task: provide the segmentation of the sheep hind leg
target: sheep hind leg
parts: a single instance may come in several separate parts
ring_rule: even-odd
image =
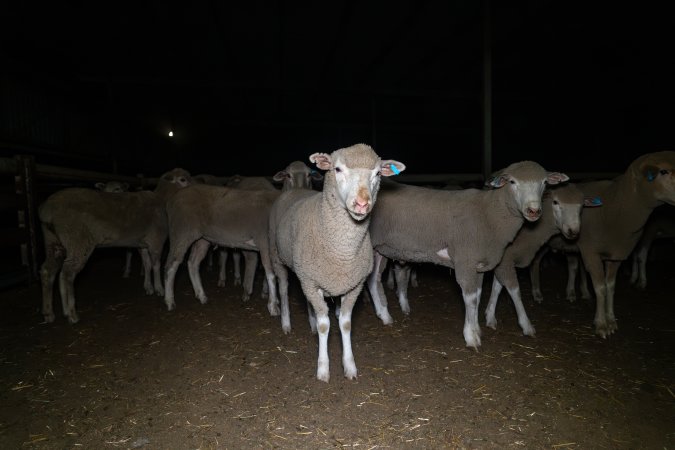
[[[273,262],[274,271],[278,285],[278,291],[279,291],[282,331],[286,334],[290,333],[291,329],[290,315],[288,295],[288,269],[280,262]],[[272,296],[270,296],[270,300],[272,300]]]
[[[568,271],[568,276],[566,290],[566,297],[568,301],[572,302],[576,302],[576,278],[579,267],[579,259],[578,255],[572,254],[568,254],[566,255]]]
[[[60,290],[62,299],[63,315],[68,318],[69,323],[74,324],[78,322],[79,318],[75,308],[74,281],[77,275],[82,269],[88,260],[93,251],[93,247],[86,247],[75,251],[69,251],[61,269],[60,278]]]
[[[471,347],[477,350],[481,345],[481,332],[478,320],[478,310],[482,289],[483,274],[468,270],[464,270],[456,268],[456,277],[462,289],[462,293],[465,306],[465,321],[463,333],[467,347]]]
[[[410,278],[411,270],[410,264],[402,263],[394,263],[394,271],[396,279],[397,289],[397,294],[400,306],[402,311],[406,316],[410,314],[410,308],[407,293]]]
[[[529,272],[530,272],[531,289],[534,300],[539,303],[543,303],[543,296],[541,291],[540,280],[540,274],[541,262],[543,258],[549,250],[549,246],[543,246],[537,253],[530,266]]]
[[[388,310],[386,297],[381,279],[383,270],[386,266],[387,259],[377,252],[374,252],[374,264],[373,269],[367,280],[368,289],[377,315],[381,320],[383,324],[388,325],[392,324],[393,320]]]
[[[579,285],[580,285],[581,297],[584,300],[588,300],[593,299],[589,289],[588,284],[588,275],[582,259],[579,257],[579,272],[578,274],[580,282]]]
[[[123,278],[129,278],[130,276],[131,267],[132,251],[127,249],[125,259],[125,264],[123,274]]]
[[[491,294],[485,313],[486,321],[486,325],[491,328],[496,330],[497,326],[497,321],[495,315],[496,305],[503,286],[499,281],[496,276],[494,276],[492,285]]]
[[[209,301],[205,294],[201,280],[200,273],[200,266],[210,247],[210,243],[203,239],[201,239],[194,243],[191,249],[187,264],[189,276],[194,291],[195,297],[199,300],[201,304],[205,304]]]
[[[49,242],[45,232],[46,250],[46,258],[40,270],[42,290],[42,312],[45,322],[51,323],[56,319],[53,310],[53,288],[55,279],[62,267],[65,256],[65,249],[56,241],[56,237],[52,234],[53,239]]]
[[[241,273],[241,254],[237,249],[232,252],[233,263],[234,269],[234,285],[237,286],[242,284]]]
[[[253,284],[257,267],[258,261],[258,251],[242,251],[245,261],[245,270],[243,284],[244,293],[242,295],[242,301],[247,302],[250,298],[252,294],[253,288]]]
[[[522,301],[520,289],[515,267],[511,267],[507,269],[498,269],[495,273],[496,276],[509,293],[517,313],[518,323],[522,330],[524,335],[529,336],[534,336],[536,332],[529,319]]]
[[[153,295],[155,292],[151,281],[151,277],[153,266],[150,255],[147,249],[140,249],[140,253],[141,257],[144,274],[144,288],[147,295]]]
[[[219,267],[219,271],[217,285],[219,287],[225,287],[226,283],[226,269],[228,253],[227,249],[221,248],[223,249],[218,249]]]
[[[612,334],[619,329],[618,328],[614,312],[614,304],[615,284],[617,275],[621,262],[619,261],[605,261],[605,277],[607,289],[607,294],[606,313],[608,334]]]
[[[165,267],[165,287],[164,300],[168,311],[175,309],[174,286],[176,273],[190,245],[197,239],[193,237],[181,239],[177,236],[172,236],[170,240],[171,244]]]

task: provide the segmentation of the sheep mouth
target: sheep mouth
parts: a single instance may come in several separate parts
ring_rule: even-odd
[[[564,232],[562,233],[565,238],[565,239],[572,240],[576,240],[578,236],[578,232]]]
[[[348,209],[348,211],[352,218],[356,220],[356,221],[360,221],[367,217],[369,213],[369,211],[363,213],[359,213],[350,209]]]

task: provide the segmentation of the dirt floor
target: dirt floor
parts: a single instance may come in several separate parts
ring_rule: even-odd
[[[538,334],[535,339],[521,336],[514,309],[504,293],[497,309],[498,331],[483,326],[483,344],[479,352],[465,348],[462,332],[464,310],[457,285],[445,270],[430,266],[420,267],[420,287],[410,290],[412,314],[405,319],[389,290],[393,326],[382,326],[369,302],[358,301],[353,318],[353,345],[359,377],[352,381],[342,377],[340,334],[333,316],[329,345],[331,377],[329,384],[315,380],[318,339],[310,334],[305,304],[297,284],[291,286],[292,334],[283,335],[278,318],[271,318],[259,293],[262,279],[259,273],[253,300],[241,303],[241,288],[231,285],[231,274],[226,288],[216,288],[216,273],[203,270],[209,303],[202,306],[192,295],[184,267],[177,279],[176,311],[167,312],[160,298],[144,296],[140,275],[121,279],[123,252],[106,251],[96,255],[78,279],[76,289],[81,322],[71,327],[63,318],[58,304],[56,323],[41,324],[39,286],[0,292],[0,449],[62,449],[329,448],[533,448],[578,449],[603,448],[652,449],[675,448],[675,330],[672,261],[665,270],[650,264],[650,285],[644,293],[629,286],[625,273],[619,277],[616,310],[621,330],[606,341],[594,336],[592,326],[594,304],[581,300],[571,304],[564,299],[565,270],[556,264],[543,269],[545,303],[534,305],[525,276],[521,277],[525,305]]]

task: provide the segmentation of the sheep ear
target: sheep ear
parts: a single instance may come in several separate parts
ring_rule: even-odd
[[[319,169],[325,170],[329,170],[333,168],[333,164],[332,161],[331,156],[325,153],[313,153],[309,158],[310,162],[315,163]]]
[[[569,180],[569,178],[566,174],[558,172],[549,172],[547,175],[547,184],[551,185],[555,185]]]
[[[387,176],[398,175],[406,169],[406,166],[400,162],[393,160],[386,160],[381,162],[381,176]]]
[[[289,177],[288,173],[285,171],[278,171],[273,177],[273,181],[279,182],[283,182],[285,179]]]
[[[102,191],[105,187],[105,183],[101,182],[97,182],[95,185],[95,188]]]
[[[503,174],[494,177],[491,179],[486,181],[485,184],[486,186],[494,188],[500,188],[504,186],[508,181],[508,176]]]
[[[588,197],[584,198],[584,201],[583,206],[586,207],[596,207],[604,205],[601,199],[602,198],[595,196],[597,197]]]
[[[652,182],[656,177],[659,172],[659,168],[653,165],[647,165],[643,167],[642,172],[644,176],[647,180],[648,182]]]
[[[312,169],[311,171],[310,169],[310,178],[311,178],[316,181],[320,181],[324,178],[322,174],[317,171]]]

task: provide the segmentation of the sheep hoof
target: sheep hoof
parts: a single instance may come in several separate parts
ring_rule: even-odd
[[[164,297],[164,289],[162,288],[158,288],[155,290],[155,294],[160,297]]]
[[[79,318],[77,314],[74,311],[70,313],[68,317],[68,322],[71,324],[77,324],[75,323],[79,322]]]
[[[53,312],[51,313],[43,313],[43,316],[46,323],[53,323],[55,320],[55,316]]]
[[[282,330],[284,334],[290,334],[291,330],[291,326],[289,325],[282,325]]]
[[[570,294],[568,293],[566,297],[566,298],[570,303],[574,303],[576,300],[576,294]]]
[[[387,315],[383,315],[379,316],[381,320],[384,325],[392,325],[393,323],[394,322],[392,317],[388,314]]]
[[[244,292],[242,296],[242,302],[248,302],[248,301],[250,298],[250,294],[245,292]]]
[[[206,304],[208,302],[208,298],[207,296],[203,296],[198,298],[201,304]]]
[[[329,372],[328,363],[327,360],[324,364],[319,363],[319,366],[317,370],[317,379],[321,381],[328,382],[329,382],[330,377]]]
[[[145,291],[146,295],[150,296],[154,294],[154,289],[151,287],[145,287]]]
[[[486,326],[494,330],[498,329],[497,328],[497,323],[496,319],[492,318],[488,318],[486,321]]]
[[[234,285],[237,286],[241,285],[241,278],[239,278],[235,277],[234,281]]]
[[[535,337],[536,332],[534,327],[531,325],[527,326],[522,326],[523,331],[523,335],[533,337]]]
[[[175,302],[172,300],[165,300],[165,301],[167,308],[168,311],[173,311],[175,308]]]
[[[122,277],[125,278],[130,278],[130,274],[128,272],[124,272],[126,273],[123,273]]]
[[[612,334],[619,329],[616,321],[615,319],[609,319],[607,323],[607,326],[608,334]]]
[[[540,294],[533,294],[533,297],[534,301],[541,304],[543,301],[543,296]]]
[[[219,279],[217,282],[217,286],[220,287],[225,287],[226,283],[226,280],[224,279]]]
[[[348,379],[353,380],[357,378],[357,370],[355,366],[353,367],[345,367],[344,372],[344,376]]]
[[[269,295],[267,294],[269,293],[264,290],[261,293],[261,298],[263,299],[267,299]]]
[[[275,317],[280,315],[280,310],[278,304],[274,303],[268,303],[268,309],[270,316]]]

